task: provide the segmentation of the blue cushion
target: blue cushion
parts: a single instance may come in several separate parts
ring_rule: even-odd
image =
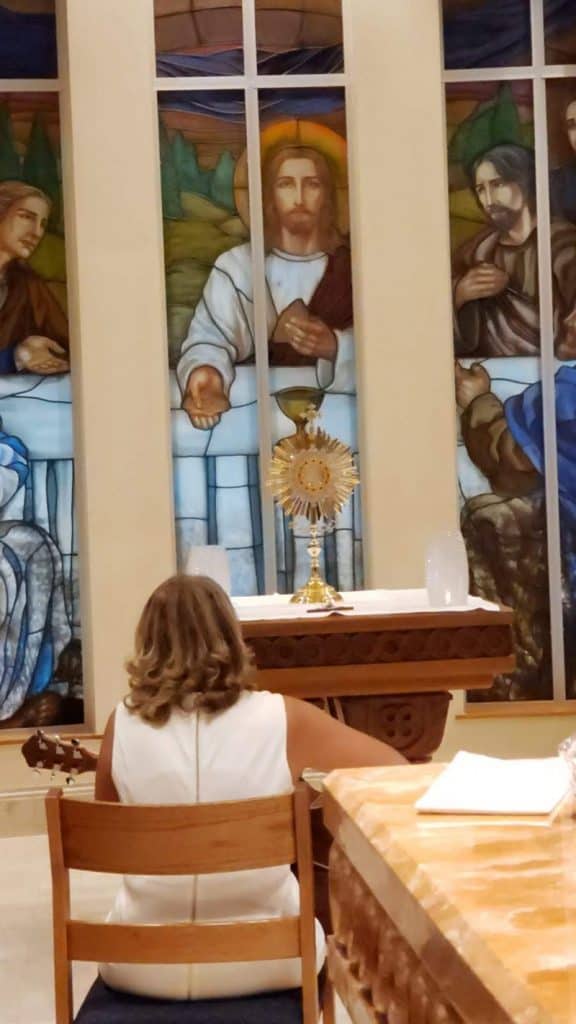
[[[75,1019],[75,1024],[302,1024],[301,989],[264,993],[248,997],[225,999],[180,1001],[143,998],[113,990],[98,977],[90,990]]]

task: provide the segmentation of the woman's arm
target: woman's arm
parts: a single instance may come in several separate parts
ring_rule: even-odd
[[[96,801],[115,802],[120,802],[118,794],[112,778],[112,755],[114,735],[114,725],[115,713],[113,712],[109,717],[103,737],[96,770],[95,797]]]
[[[293,779],[297,780],[306,767],[325,771],[340,768],[396,765],[408,763],[404,757],[390,746],[344,724],[313,705],[295,698],[285,697],[287,720],[287,756]]]

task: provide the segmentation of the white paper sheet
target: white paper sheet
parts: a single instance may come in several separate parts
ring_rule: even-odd
[[[559,757],[544,759],[510,760],[493,758],[461,751],[415,804],[417,811],[423,813],[522,815],[546,815],[551,813],[570,791],[570,769],[565,760]]]

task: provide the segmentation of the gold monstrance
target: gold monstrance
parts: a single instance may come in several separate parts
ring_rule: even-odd
[[[323,580],[320,572],[321,528],[331,526],[359,483],[359,478],[350,448],[318,427],[316,422],[324,394],[315,388],[288,388],[276,395],[279,407],[296,424],[296,433],[279,441],[274,448],[270,468],[269,483],[275,499],[292,520],[297,516],[304,516],[310,524],[310,538],[307,549],[310,558],[311,568],[309,580],[292,598],[293,602],[308,604],[331,604],[341,600],[341,596]]]

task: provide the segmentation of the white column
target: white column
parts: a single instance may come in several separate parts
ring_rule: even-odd
[[[64,180],[76,441],[77,498],[80,533],[81,589],[85,683],[89,724],[101,729],[113,705],[127,689],[123,663],[131,648],[135,621],[150,591],[174,566],[171,459],[156,104],[154,82],[153,0],[61,0],[60,11]]]
[[[359,359],[360,449],[364,490],[365,560],[369,585],[400,587],[422,585],[426,542],[433,533],[457,523],[454,378],[453,372],[444,110],[441,69],[440,3],[431,0],[344,0],[349,86],[348,113],[351,168],[351,199]]]

